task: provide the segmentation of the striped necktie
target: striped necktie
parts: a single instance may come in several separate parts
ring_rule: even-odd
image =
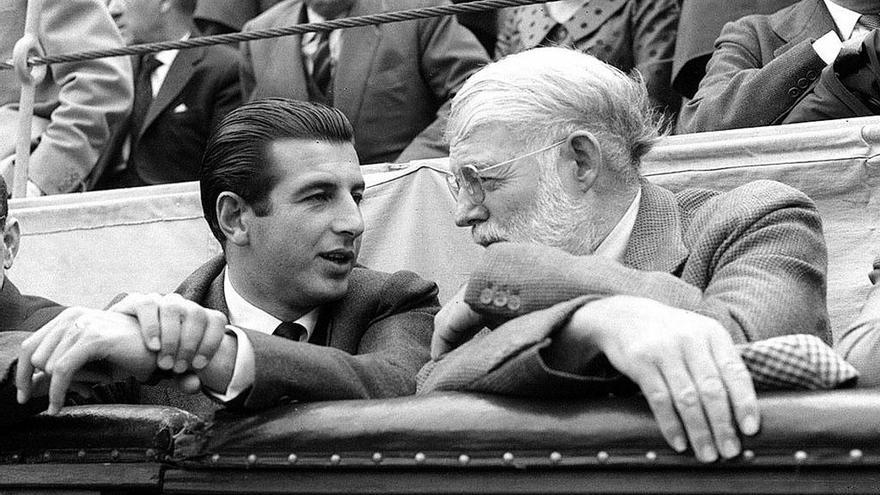
[[[330,49],[330,32],[316,33],[317,47],[313,57],[313,66],[312,77],[318,88],[328,99],[332,99],[332,59]]]

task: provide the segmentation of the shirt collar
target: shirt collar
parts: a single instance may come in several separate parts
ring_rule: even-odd
[[[846,8],[835,3],[830,0],[823,0],[843,40],[848,40],[851,36],[859,19],[861,14]]]
[[[635,224],[641,197],[641,188],[639,188],[629,207],[623,216],[598,247],[595,252],[596,255],[622,262],[624,258],[625,252]]]
[[[590,0],[559,0],[554,2],[550,2],[546,4],[547,11],[550,17],[558,23],[563,24],[569,21],[577,12],[580,9],[588,4]]]
[[[180,50],[166,50],[155,53],[154,57],[166,67],[170,67],[170,66],[174,61],[179,51]],[[187,32],[179,41],[185,41],[191,37],[191,33]]]
[[[228,274],[228,270],[224,270],[224,291],[227,307],[229,311],[229,320],[232,325],[268,334],[272,334],[282,321],[245,300],[234,288]],[[312,335],[317,324],[319,310],[316,308],[295,321],[306,329],[308,337]]]

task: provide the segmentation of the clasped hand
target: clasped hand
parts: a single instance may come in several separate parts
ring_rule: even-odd
[[[105,361],[111,365],[114,379],[131,376],[141,381],[148,379],[156,369],[173,370],[178,376],[179,387],[190,393],[199,389],[199,382],[193,373],[204,368],[215,355],[223,337],[227,320],[222,313],[204,308],[173,293],[166,296],[131,294],[107,311],[102,311],[78,307],[68,308],[22,343],[18,358],[15,381],[18,392],[17,399],[21,404],[30,399],[43,375],[50,377],[48,414],[56,414],[62,406],[68,390],[76,379],[94,380],[94,376],[85,377],[81,370],[88,362]]]

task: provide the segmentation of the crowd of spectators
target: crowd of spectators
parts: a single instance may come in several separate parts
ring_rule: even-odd
[[[361,163],[401,162],[449,155],[443,134],[450,100],[469,76],[493,59],[541,46],[564,46],[588,53],[644,81],[655,113],[672,132],[696,132],[877,114],[880,110],[877,24],[880,6],[868,0],[750,0],[737,2],[680,0],[562,0],[493,11],[246,42],[237,47],[223,45],[53,65],[37,88],[28,196],[196,180],[199,160],[210,132],[225,114],[247,101],[267,97],[283,97],[325,103],[340,109],[354,125],[356,149]],[[260,29],[443,4],[443,0],[369,2],[362,0],[46,0],[42,18],[40,44],[45,52],[54,54]],[[0,71],[0,173],[11,184],[19,85],[13,71]],[[0,21],[0,58],[10,60],[15,41],[23,34],[26,0],[1,0],[5,16]]]

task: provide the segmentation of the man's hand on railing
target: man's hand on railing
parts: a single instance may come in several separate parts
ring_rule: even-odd
[[[584,358],[602,352],[614,367],[637,384],[646,398],[665,439],[678,452],[684,451],[689,443],[700,462],[713,462],[720,456],[730,458],[740,454],[741,446],[737,431],[746,435],[754,435],[759,430],[759,414],[752,380],[727,331],[715,320],[692,312],[668,306],[650,299],[628,296],[612,296],[586,304],[574,313],[568,325],[561,330],[543,356],[551,368],[577,373],[582,372],[578,367],[589,365]]]
[[[146,380],[155,369],[155,354],[143,345],[137,320],[124,314],[75,307],[66,310],[22,343],[18,358],[16,373],[17,398],[19,403],[26,403],[34,393],[35,378],[39,372],[43,372],[50,377],[48,414],[57,414],[63,406],[67,392],[85,365],[91,362],[105,360],[112,366],[112,377],[117,378],[132,376],[140,380]]]

